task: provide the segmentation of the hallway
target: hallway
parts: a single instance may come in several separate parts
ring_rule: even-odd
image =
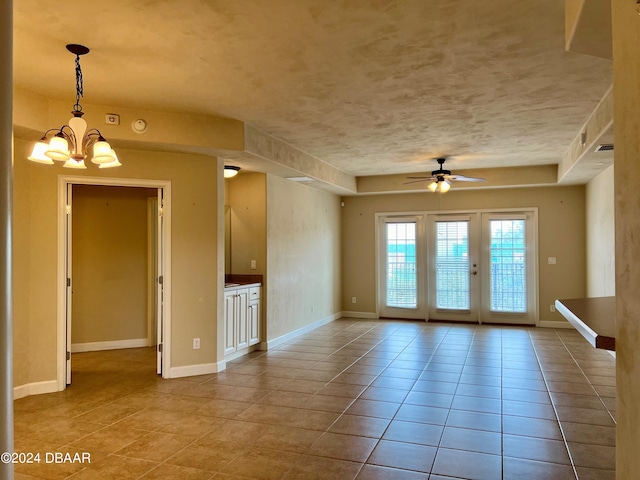
[[[24,398],[15,402],[16,451],[42,453],[42,463],[16,466],[16,479],[116,479],[333,479],[443,480],[448,479],[615,479],[615,359],[605,351],[593,349],[576,331],[460,324],[340,319],[266,352],[256,352],[228,364],[225,373],[165,381],[155,375],[155,351],[149,348],[74,354],[73,385],[64,392]],[[91,463],[46,464],[45,452],[91,453]]]

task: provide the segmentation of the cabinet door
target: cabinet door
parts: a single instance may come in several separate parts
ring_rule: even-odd
[[[230,292],[225,292],[224,297],[224,351],[225,355],[236,351],[236,339],[237,333],[235,317],[236,317],[235,310],[236,312],[236,291],[232,291]]]
[[[255,300],[250,302],[248,316],[249,314],[249,346],[259,343],[260,339],[260,300]]]
[[[236,290],[236,301],[235,305],[236,309],[236,318],[237,338],[236,349],[240,350],[249,346],[248,312],[248,307],[249,289]]]

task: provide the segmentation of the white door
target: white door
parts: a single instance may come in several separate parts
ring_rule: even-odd
[[[424,280],[423,270],[419,267],[424,261],[424,255],[421,241],[423,237],[423,220],[421,216],[395,217],[389,216],[379,218],[378,230],[379,258],[378,262],[379,268],[379,291],[378,295],[379,303],[379,317],[414,319],[425,319]]]
[[[537,317],[537,303],[535,265],[535,249],[536,241],[534,212],[516,213],[482,213],[482,237],[483,253],[481,279],[483,287],[481,321],[489,323],[535,324]]]
[[[157,269],[157,282],[156,303],[155,307],[156,311],[156,333],[157,337],[156,346],[157,350],[156,361],[156,368],[157,374],[162,375],[163,354],[164,344],[164,320],[163,316],[164,308],[164,230],[163,209],[164,205],[163,200],[163,189],[158,187],[158,208],[157,212],[158,216],[156,237]]]
[[[479,285],[477,244],[478,240],[478,226],[477,215],[428,215],[428,250],[429,266],[428,270],[429,312],[429,320],[464,321],[479,322]]]

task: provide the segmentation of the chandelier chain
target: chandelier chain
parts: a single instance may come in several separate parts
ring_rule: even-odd
[[[74,106],[74,112],[82,112],[82,107],[79,100],[83,97],[83,79],[82,72],[80,64],[80,55],[76,55],[75,63],[76,83],[76,103]]]

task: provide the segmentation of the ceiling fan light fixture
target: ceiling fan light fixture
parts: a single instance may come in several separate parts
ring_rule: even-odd
[[[440,183],[440,187],[439,189],[441,193],[445,193],[449,191],[451,187],[451,185],[448,181],[443,179]]]
[[[427,188],[432,192],[434,192],[436,191],[438,187],[438,183],[437,181],[433,181]]]

